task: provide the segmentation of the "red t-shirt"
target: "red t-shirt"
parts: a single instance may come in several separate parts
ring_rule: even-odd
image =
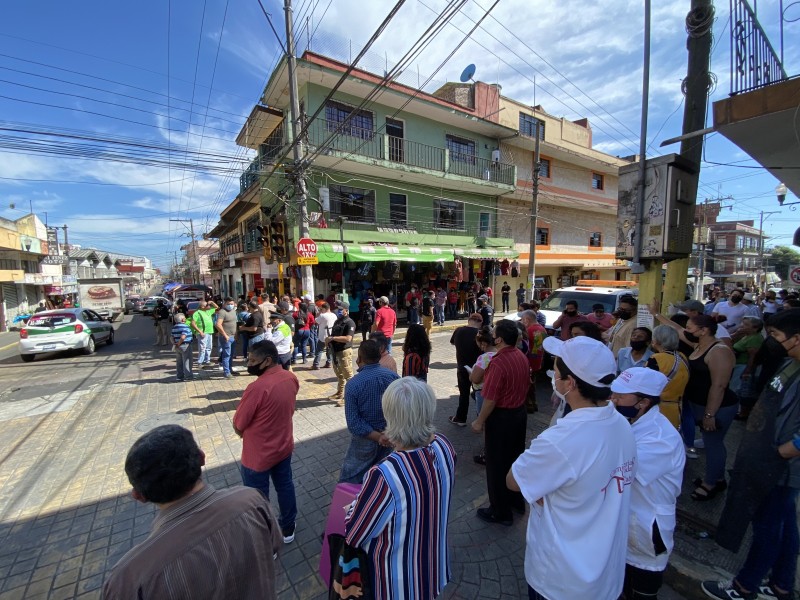
[[[508,409],[522,406],[525,402],[530,382],[528,359],[517,347],[504,347],[496,353],[489,364],[484,377],[484,384],[481,392],[484,398],[495,402],[495,407]]]
[[[376,330],[381,332],[389,338],[393,337],[397,323],[397,316],[393,309],[387,306],[383,306],[376,311],[376,317],[375,322]]]
[[[242,465],[256,471],[266,471],[292,454],[294,445],[292,420],[299,384],[297,377],[291,372],[277,366],[271,368],[247,386],[233,419],[234,426],[243,433]]]

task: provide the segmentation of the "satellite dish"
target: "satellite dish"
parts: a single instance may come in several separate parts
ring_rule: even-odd
[[[476,66],[473,64],[469,64],[462,72],[460,79],[461,82],[466,82],[472,80],[476,70]]]

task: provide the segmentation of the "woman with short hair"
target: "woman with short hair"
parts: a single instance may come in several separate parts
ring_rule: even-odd
[[[451,578],[447,539],[447,529],[456,458],[455,449],[444,436],[436,433],[433,423],[436,407],[436,399],[432,387],[414,377],[403,377],[388,385],[382,399],[382,409],[387,423],[383,435],[395,449],[385,460],[371,468],[365,476],[363,486],[346,517],[345,528],[347,544],[365,549],[370,559],[375,600],[419,600],[437,597]]]
[[[668,325],[659,325],[652,330],[652,346],[656,352],[648,360],[646,366],[651,369],[658,371],[667,377],[668,381],[661,394],[660,412],[678,429],[681,422],[681,404],[685,389],[689,379],[689,366],[688,361],[682,353],[678,351],[679,341],[678,333]],[[692,437],[694,434],[694,427],[692,427]]]

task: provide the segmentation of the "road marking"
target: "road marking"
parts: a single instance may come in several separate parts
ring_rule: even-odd
[[[13,347],[17,345],[17,342],[13,342],[15,343],[12,343],[2,347],[0,347],[0,351],[1,351],[12,348]]]

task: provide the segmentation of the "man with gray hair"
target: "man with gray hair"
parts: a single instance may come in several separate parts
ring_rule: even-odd
[[[188,430],[176,425],[163,425],[141,436],[129,450],[125,463],[125,471],[132,486],[132,498],[143,503],[151,502],[159,508],[149,536],[123,556],[113,569],[102,588],[105,600],[134,600],[142,598],[209,598],[213,589],[216,597],[232,597],[245,600],[275,599],[275,559],[281,544],[281,534],[267,498],[256,490],[238,486],[218,490],[201,480],[205,456]],[[226,560],[214,560],[223,555]]]
[[[186,318],[184,314],[177,312],[174,316],[174,325],[171,331],[173,345],[176,355],[176,359],[177,381],[193,380],[192,361],[192,346],[193,334],[191,328],[186,325]]]

